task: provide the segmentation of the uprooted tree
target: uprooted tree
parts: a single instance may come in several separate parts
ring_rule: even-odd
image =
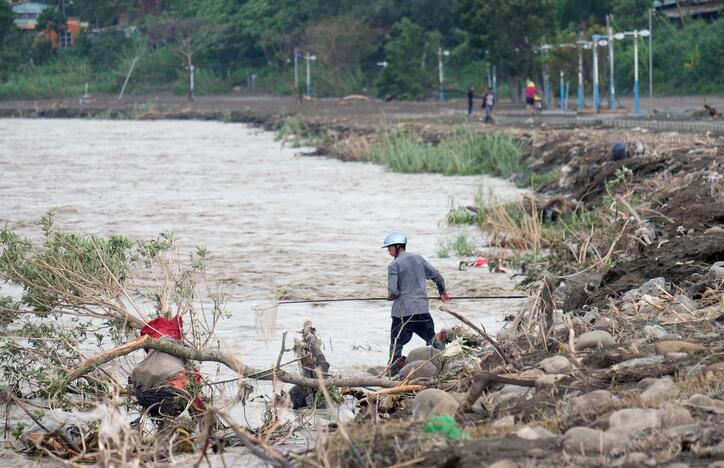
[[[214,330],[227,313],[224,296],[211,287],[205,276],[206,249],[200,247],[188,258],[181,258],[172,233],[165,233],[149,241],[134,242],[121,235],[103,236],[65,232],[55,227],[52,213],[39,221],[42,234],[38,240],[30,240],[7,228],[0,230],[0,281],[23,288],[0,298],[0,400],[27,409],[27,398],[45,399],[51,408],[68,410],[80,406],[87,408],[112,402],[107,417],[120,418],[118,395],[126,393],[125,382],[120,382],[114,368],[103,365],[142,349],[155,349],[194,362],[215,361],[233,370],[238,391],[231,399],[219,397],[221,401],[208,401],[207,415],[224,420],[253,451],[259,449],[261,442],[250,443],[227,414],[228,405],[237,404],[245,395],[244,379],[276,380],[307,387],[333,387],[352,386],[393,387],[397,382],[375,377],[349,378],[293,374],[284,370],[280,359],[268,369],[255,369],[244,365],[239,356],[221,350]],[[139,330],[155,317],[169,317],[182,316],[186,325],[182,343],[137,336]],[[77,445],[61,432],[46,430],[38,446],[57,455],[62,452],[74,457],[82,456]],[[125,460],[126,442],[115,441],[110,445],[118,448],[112,460]],[[33,411],[25,411],[42,428],[42,423]],[[276,455],[267,447],[260,457]],[[137,438],[128,431],[129,440]]]

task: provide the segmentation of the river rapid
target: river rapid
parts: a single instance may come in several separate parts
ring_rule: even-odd
[[[274,139],[273,134],[237,124],[188,121],[0,120],[0,223],[31,237],[38,237],[37,219],[52,209],[58,228],[101,235],[122,234],[134,240],[152,239],[161,231],[174,231],[183,252],[190,253],[197,244],[208,247],[208,278],[228,293],[231,318],[223,320],[217,332],[223,351],[234,353],[249,365],[266,369],[276,361],[283,331],[288,331],[290,339],[309,317],[325,343],[325,351],[335,373],[358,373],[371,366],[385,364],[389,339],[389,302],[356,302],[316,306],[303,304],[278,307],[276,325],[265,337],[256,330],[254,307],[273,304],[277,297],[308,298],[336,298],[382,296],[386,295],[386,267],[391,259],[380,246],[387,232],[400,229],[409,236],[408,251],[424,255],[445,277],[450,295],[510,293],[515,285],[507,276],[482,269],[458,270],[459,258],[437,258],[438,246],[461,231],[447,226],[444,220],[452,202],[470,204],[482,186],[500,198],[510,198],[518,192],[511,183],[490,177],[449,177],[427,174],[396,174],[369,163],[349,163],[327,158],[300,156],[302,150],[285,147]],[[459,310],[492,332],[501,327],[503,314],[514,311],[518,301],[459,302]],[[432,307],[437,328],[456,323]],[[11,285],[0,285],[0,294],[14,291]],[[480,241],[480,234],[468,228],[462,230]],[[258,414],[247,415],[252,426],[258,422]],[[416,336],[406,350],[423,343]]]

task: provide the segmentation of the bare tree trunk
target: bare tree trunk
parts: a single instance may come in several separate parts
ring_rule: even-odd
[[[512,103],[516,104],[520,101],[518,101],[518,97],[515,91],[515,79],[512,77],[508,77],[508,81],[509,89],[511,100]]]
[[[194,87],[193,83],[194,79],[193,73],[194,75],[193,60],[192,53],[190,50],[186,55],[187,59],[188,79],[188,84],[189,88],[187,98],[190,102],[194,100]]]
[[[349,378],[339,377],[322,380],[292,374],[278,369],[262,370],[251,368],[246,366],[234,356],[217,351],[199,350],[174,342],[153,339],[148,336],[144,336],[136,340],[90,358],[82,363],[68,374],[67,382],[70,382],[92,371],[103,364],[142,348],[156,349],[183,358],[198,361],[211,361],[223,364],[242,376],[258,380],[270,380],[277,379],[287,383],[295,384],[300,386],[317,388],[322,384],[328,387],[376,387],[389,388],[397,386],[399,382],[384,378],[368,377],[355,377]]]

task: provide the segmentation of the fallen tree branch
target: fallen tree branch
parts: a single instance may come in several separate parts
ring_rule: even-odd
[[[464,323],[470,327],[483,337],[487,341],[490,343],[497,353],[506,364],[511,365],[510,361],[502,352],[495,341],[483,330],[479,327],[457,312],[453,310],[447,305],[441,305],[440,310],[448,313]]]
[[[399,385],[395,387],[391,388],[387,388],[377,391],[368,393],[368,396],[377,397],[375,396],[388,395],[402,393],[415,392],[420,391],[426,388],[426,386],[417,384],[408,384],[406,385]]]
[[[468,393],[468,395],[461,406],[462,411],[470,408],[487,388],[494,383],[499,383],[530,387],[535,387],[535,379],[528,379],[517,377],[504,376],[489,372],[477,372],[473,374],[473,382]]]
[[[245,366],[240,360],[229,354],[217,351],[199,350],[173,342],[153,339],[148,336],[144,336],[138,339],[92,357],[82,363],[68,374],[67,382],[70,382],[92,371],[96,368],[108,362],[142,348],[154,349],[183,358],[196,361],[206,361],[219,362],[245,377],[261,380],[273,380],[275,374],[277,379],[283,382],[308,387],[319,388],[320,383],[318,379],[300,376],[279,370],[261,370]],[[377,387],[388,388],[395,387],[399,382],[384,378],[371,377],[340,377],[324,379],[323,384],[328,387]]]

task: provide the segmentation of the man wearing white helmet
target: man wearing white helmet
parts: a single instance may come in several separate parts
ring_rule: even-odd
[[[419,255],[406,252],[407,237],[399,231],[394,231],[385,238],[383,248],[387,248],[388,252],[394,259],[388,267],[388,300],[393,300],[390,353],[393,373],[401,367],[397,360],[401,357],[403,348],[412,338],[413,332],[421,337],[427,344],[439,349],[443,349],[444,345],[435,339],[435,329],[433,319],[429,312],[428,298],[426,292],[426,280],[432,280],[437,287],[441,299],[446,302],[449,298],[446,292],[444,279],[440,273],[423,258]]]

